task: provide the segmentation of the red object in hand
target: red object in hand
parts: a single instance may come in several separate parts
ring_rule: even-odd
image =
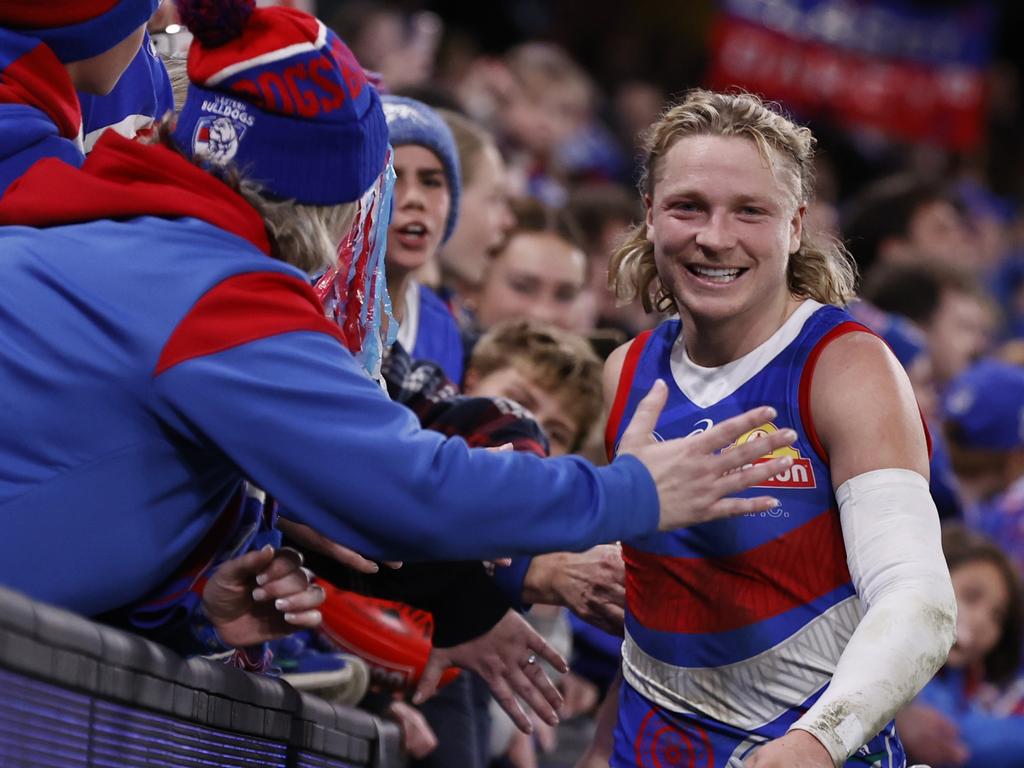
[[[374,684],[391,691],[411,692],[419,681],[432,650],[433,618],[430,613],[403,603],[370,597],[339,589],[330,584],[319,581],[326,593],[326,599],[319,609],[324,617],[319,630],[343,651],[361,657],[369,666]],[[445,687],[459,675],[460,669],[452,667],[444,672],[437,688]]]

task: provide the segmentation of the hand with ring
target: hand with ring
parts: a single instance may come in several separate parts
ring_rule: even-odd
[[[510,609],[501,620],[485,634],[467,642],[448,648],[433,648],[412,702],[417,705],[434,693],[441,674],[449,666],[454,665],[477,672],[486,680],[496,700],[522,732],[529,734],[533,732],[533,725],[520,705],[519,698],[545,722],[553,726],[560,722],[555,710],[562,705],[562,696],[548,678],[538,661],[542,658],[560,672],[568,672],[567,662],[516,612]]]

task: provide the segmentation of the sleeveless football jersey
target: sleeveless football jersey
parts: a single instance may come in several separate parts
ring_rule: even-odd
[[[680,338],[680,320],[669,320],[636,340],[627,355],[606,436],[611,455],[639,402],[659,377],[669,385],[668,400],[656,426],[655,438],[666,440],[700,432],[758,405],[773,405],[778,417],[740,437],[732,447],[784,428],[793,428],[799,436],[792,446],[774,451],[774,456],[790,455],[794,461],[788,470],[740,496],[772,495],[782,503],[773,510],[710,522],[623,543],[627,599],[623,667],[628,699],[638,693],[651,707],[656,723],[692,714],[702,725],[734,736],[735,755],[719,754],[708,766],[731,765],[744,750],[781,735],[810,706],[830,680],[840,656],[863,613],[851,579],[826,454],[815,433],[809,409],[810,384],[819,354],[830,341],[848,332],[870,332],[841,309],[807,299],[769,339],[744,357],[712,370],[690,362]],[[890,723],[880,736],[890,757],[881,765],[902,765],[902,752]],[[628,734],[639,751],[644,733]],[[638,726],[651,720],[641,713],[633,718]],[[624,709],[619,728],[631,719]]]

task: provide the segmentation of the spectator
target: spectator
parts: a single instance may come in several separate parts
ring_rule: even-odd
[[[508,231],[515,223],[509,204],[506,166],[492,135],[470,118],[442,109],[439,113],[452,131],[458,152],[463,184],[458,221],[450,239],[442,246],[439,254],[442,288],[457,317],[465,317],[464,300],[478,292],[491,258],[505,240]]]
[[[75,90],[101,95],[109,93],[138,52],[145,33],[145,24],[156,8],[158,0],[121,0],[110,4],[84,0],[72,3],[48,4],[43,12],[37,3],[4,3],[0,10],[0,62],[4,63],[0,85],[0,194],[34,162],[52,156],[78,167],[83,162],[82,114]]]
[[[947,526],[943,532],[943,546],[958,605],[956,641],[950,652],[947,663],[900,718],[901,734],[906,734],[908,751],[914,758],[938,765],[972,768],[1019,768],[1024,765],[1024,710],[1015,714],[993,712],[992,704],[1000,691],[1019,672],[1024,619],[1020,580],[1002,551],[994,542],[958,526]]]
[[[586,434],[599,417],[603,408],[600,380],[601,363],[585,340],[571,333],[530,321],[512,321],[493,328],[479,340],[468,363],[465,390],[467,395],[506,398],[517,402],[533,414],[550,442],[550,456],[560,456],[577,451]]]
[[[157,54],[152,41],[147,33],[138,52],[111,92],[101,97],[79,91],[78,95],[83,117],[84,147],[86,152],[90,151],[104,130],[111,128],[128,138],[151,131],[157,122],[169,112],[174,111],[174,102],[171,82],[165,65]]]
[[[963,217],[955,204],[955,197],[940,184],[924,181],[912,176],[894,176],[878,181],[849,203],[842,230],[865,280],[877,266],[932,260],[952,265],[972,263],[972,246]]]
[[[983,360],[967,370],[951,383],[943,400],[943,413],[953,469],[958,477],[965,501],[965,520],[968,525],[992,537],[1006,550],[1020,572],[1024,574],[1024,437],[1024,368],[996,360]]]
[[[587,265],[576,224],[566,212],[550,208],[533,200],[521,199],[513,205],[517,222],[503,246],[492,259],[475,302],[475,318],[481,330],[486,331],[502,321],[529,319],[578,331],[587,329],[574,328],[576,318],[576,302],[587,285]]]
[[[986,352],[992,341],[995,324],[993,305],[976,278],[969,271],[951,264],[915,263],[876,269],[865,282],[861,295],[881,310],[907,318],[924,331],[932,361],[936,385],[941,393],[951,380]]]
[[[619,343],[651,326],[651,318],[636,304],[619,304],[608,286],[608,260],[623,240],[628,232],[642,217],[642,211],[633,194],[623,186],[608,184],[580,186],[571,194],[567,208],[569,213],[579,226],[588,263],[588,290],[582,294],[576,311],[583,313],[575,327],[587,328],[591,327],[615,329],[625,334]]]
[[[454,232],[459,214],[461,185],[459,162],[452,133],[435,111],[419,101],[402,97],[384,96],[383,103],[391,143],[395,150],[396,179],[393,215],[389,230],[386,257],[388,290],[393,299],[394,317],[400,324],[397,340],[413,359],[435,361],[457,385],[462,380],[463,352],[460,332],[449,310],[432,289],[413,278],[413,273],[436,259],[438,249]]]

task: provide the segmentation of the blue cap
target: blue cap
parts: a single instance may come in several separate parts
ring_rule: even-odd
[[[460,169],[455,141],[450,129],[437,112],[424,103],[410,98],[387,95],[382,98],[382,104],[388,128],[391,145],[396,148],[410,144],[423,146],[432,151],[440,160],[447,179],[451,202],[442,241],[447,241],[456,226],[461,186]]]
[[[955,426],[960,436],[959,441],[964,447],[996,451],[1009,451],[1024,448],[1024,368],[993,359],[978,362],[951,382],[943,398],[942,407],[944,419]]]
[[[113,48],[147,22],[157,9],[160,0],[47,0],[43,2],[20,0],[16,2],[0,3],[0,27],[16,30],[44,42],[62,62],[71,62],[93,57]]]

